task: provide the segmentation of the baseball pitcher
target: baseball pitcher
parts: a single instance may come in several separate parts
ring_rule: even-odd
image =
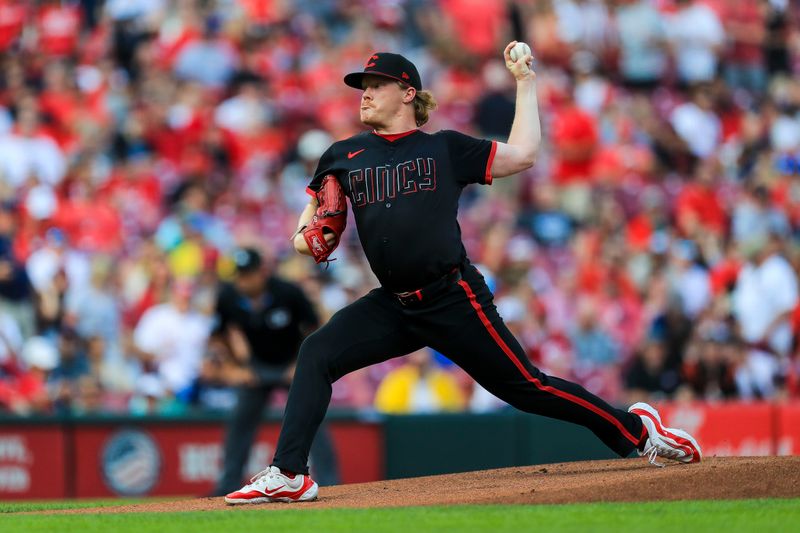
[[[506,66],[516,81],[516,111],[507,143],[479,139],[454,131],[425,132],[421,130],[436,102],[425,89],[415,65],[400,54],[376,52],[367,59],[363,71],[346,75],[343,82],[362,92],[359,117],[368,130],[332,145],[323,155],[308,189],[312,199],[301,216],[293,244],[299,253],[313,256],[317,262],[328,261],[344,230],[347,198],[351,206],[363,250],[381,285],[334,315],[329,322],[303,341],[273,464],[240,490],[225,496],[228,504],[316,500],[319,488],[308,474],[309,449],[329,404],[332,383],[347,373],[430,346],[450,358],[490,392],[520,410],[584,425],[623,458],[636,451],[656,462],[657,455],[689,464],[701,460],[701,450],[693,438],[683,431],[663,427],[656,409],[639,402],[626,411],[615,408],[578,385],[543,373],[533,366],[498,314],[482,274],[470,263],[462,243],[457,216],[459,198],[464,187],[474,184],[490,186],[494,180],[523,171],[535,164],[541,136],[533,61],[528,45],[511,41],[503,52]]]

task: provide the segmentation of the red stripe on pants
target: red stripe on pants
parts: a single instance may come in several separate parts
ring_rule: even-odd
[[[568,401],[586,408],[602,417],[615,426],[627,440],[638,446],[639,439],[633,436],[623,425],[620,421],[604,410],[583,399],[568,393],[543,384],[528,371],[501,337],[491,323],[478,302],[475,295],[466,281],[462,279],[458,283],[464,290],[472,306],[475,310],[484,326],[490,334],[497,345],[502,349],[505,354],[514,364],[526,379],[543,392],[547,392]]]

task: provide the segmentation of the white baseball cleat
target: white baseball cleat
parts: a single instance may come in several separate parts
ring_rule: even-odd
[[[643,449],[638,452],[640,456],[647,456],[651,464],[661,467],[665,465],[656,461],[656,457],[662,457],[685,463],[701,462],[702,454],[700,447],[694,438],[683,430],[664,427],[656,409],[646,403],[640,402],[631,406],[627,411],[640,416],[648,434]]]
[[[309,475],[298,474],[291,478],[283,474],[278,467],[271,466],[252,477],[250,482],[241,489],[225,496],[225,502],[232,505],[241,504],[252,504],[274,502],[296,502],[316,500],[318,493],[318,484],[311,479]]]

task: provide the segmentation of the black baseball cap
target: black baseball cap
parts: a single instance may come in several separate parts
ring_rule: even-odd
[[[387,77],[407,84],[417,90],[422,90],[421,78],[414,64],[402,55],[386,52],[376,52],[368,59],[362,72],[356,72],[348,74],[344,77],[344,82],[349,86],[358,89],[363,89],[362,85],[362,81],[365,75],[373,75]]]
[[[233,259],[236,266],[236,273],[246,273],[258,270],[262,264],[262,258],[258,251],[252,248],[239,248],[233,252]]]

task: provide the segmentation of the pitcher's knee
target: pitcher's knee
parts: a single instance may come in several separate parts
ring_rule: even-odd
[[[332,348],[330,343],[317,331],[306,338],[301,345],[298,355],[296,370],[296,374],[303,372],[323,373],[332,382],[331,373]]]

